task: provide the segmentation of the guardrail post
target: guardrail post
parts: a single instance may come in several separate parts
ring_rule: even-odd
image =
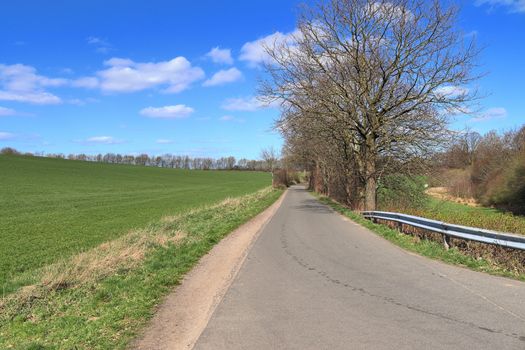
[[[451,237],[445,234],[441,235],[443,236],[443,244],[446,250],[450,250],[449,249],[451,245],[450,238]]]

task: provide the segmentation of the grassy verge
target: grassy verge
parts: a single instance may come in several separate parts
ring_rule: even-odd
[[[417,253],[424,256],[442,261],[451,264],[470,268],[474,270],[525,281],[525,274],[518,272],[509,270],[485,258],[469,256],[458,249],[454,247],[448,250],[445,249],[441,243],[430,240],[421,239],[407,234],[402,233],[385,225],[377,224],[365,219],[345,206],[319,194],[315,194],[320,201],[328,205],[338,212],[395,244],[409,251]]]
[[[418,208],[412,208],[404,209],[403,212],[409,214],[428,218],[455,224],[488,229],[505,232],[520,234],[525,234],[525,217],[511,214],[493,208],[479,207],[474,207],[458,203],[436,199],[430,197],[425,205]]]
[[[282,192],[268,188],[252,194],[224,201],[216,205],[205,207],[172,217],[168,217],[141,230],[134,231],[113,241],[101,245],[88,251],[40,270],[39,282],[16,292],[3,299],[0,305],[0,349],[123,349],[151,316],[155,305],[180,281],[182,276],[194,266],[200,258],[227,234],[272,204]]]

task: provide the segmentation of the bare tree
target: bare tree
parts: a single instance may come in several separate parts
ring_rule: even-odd
[[[236,162],[236,161],[235,157],[231,156],[226,158],[225,167],[225,169],[230,170],[234,169]]]
[[[276,151],[274,147],[272,145],[271,147],[265,148],[261,150],[260,155],[260,156],[265,164],[265,170],[273,172],[277,164],[278,160],[278,156]]]
[[[299,130],[304,140],[310,140],[313,147],[328,151],[329,156],[316,150],[316,161],[337,165],[349,179],[346,190],[356,197],[351,203],[358,209],[375,209],[377,181],[393,161],[400,164],[424,157],[446,137],[447,114],[468,110],[468,102],[474,101],[475,93],[464,86],[476,78],[470,74],[478,51],[472,41],[467,42],[464,36],[456,28],[457,9],[453,7],[443,8],[439,1],[405,0],[376,1],[368,0],[321,0],[315,8],[305,8],[300,16],[297,33],[292,40],[276,43],[265,48],[272,59],[265,67],[269,77],[261,85],[261,94],[266,101],[277,100],[282,101],[282,116],[276,126],[288,137]],[[322,143],[330,147],[319,147]]]

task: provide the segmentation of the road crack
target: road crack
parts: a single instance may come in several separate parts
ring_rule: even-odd
[[[482,326],[472,322],[463,320],[438,312],[428,310],[421,306],[417,305],[413,305],[401,302],[392,297],[373,293],[361,287],[354,286],[350,283],[333,277],[318,267],[312,265],[294,253],[292,251],[286,238],[285,233],[287,230],[286,224],[281,226],[280,237],[281,247],[288,256],[296,263],[310,273],[314,273],[331,283],[347,289],[359,294],[369,297],[416,312],[438,318],[443,320],[460,324],[483,331],[494,334],[498,334],[523,341],[525,341],[525,337],[518,334],[500,329],[493,329]]]

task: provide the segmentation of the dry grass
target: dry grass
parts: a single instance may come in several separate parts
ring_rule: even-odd
[[[180,231],[170,232],[164,226],[132,231],[125,235],[112,241],[104,243],[95,248],[72,257],[47,266],[39,270],[39,278],[37,283],[22,288],[18,291],[0,300],[0,312],[9,304],[25,305],[49,292],[67,288],[75,288],[96,282],[119,271],[124,271],[134,268],[140,264],[149,250],[155,247],[176,244],[185,238],[186,234]]]
[[[66,287],[70,288],[95,281],[108,276],[120,270],[126,270],[134,267],[143,260],[148,249],[155,245],[165,246],[170,243],[176,243],[186,236],[183,232],[178,232],[173,235],[168,235],[164,233],[160,233],[150,230],[140,230],[131,232],[125,236],[115,240],[101,244],[97,248],[87,252],[79,254],[68,260],[62,261],[56,264],[50,265],[45,268],[43,274],[40,284],[50,289],[58,289]]]
[[[474,198],[470,197],[462,197],[452,194],[450,189],[446,187],[430,187],[424,192],[430,196],[440,200],[444,200],[475,207],[480,205]]]
[[[166,216],[161,219],[161,222],[165,224],[170,224],[179,221],[181,218],[191,216],[200,213],[204,209],[213,209],[223,207],[239,208],[246,204],[245,197],[229,197],[214,205],[201,207],[193,209],[177,215],[170,216]],[[266,197],[272,190],[271,186],[258,191],[251,195],[255,197],[256,199]]]
[[[162,218],[159,224],[151,225],[145,229],[135,230],[114,240],[102,244],[92,249],[44,267],[36,272],[37,276],[35,283],[24,287],[0,300],[0,312],[4,312],[9,304],[17,308],[26,306],[34,300],[39,299],[50,292],[65,289],[72,289],[92,284],[116,273],[130,270],[141,264],[148,252],[154,248],[171,244],[177,244],[185,239],[197,239],[188,236],[184,229],[185,221],[190,220],[194,216],[198,216],[205,211],[212,211],[214,220],[221,219],[225,212],[239,211],[251,201],[267,197],[273,188],[268,187],[253,194],[235,198],[227,198],[216,204],[193,209],[182,214]]]

